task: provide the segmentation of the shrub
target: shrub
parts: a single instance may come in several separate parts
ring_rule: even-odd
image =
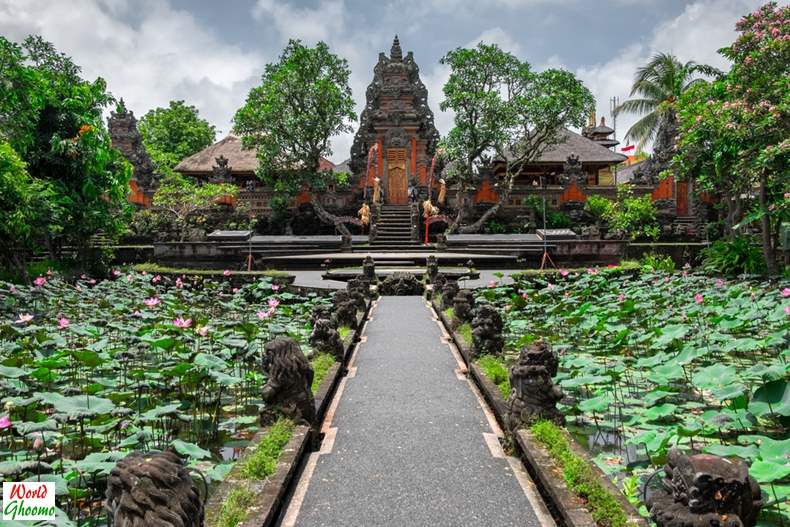
[[[703,265],[706,271],[734,275],[745,273],[750,274],[760,274],[765,272],[765,263],[760,247],[752,243],[751,239],[743,236],[738,236],[731,241],[725,240],[718,240],[702,251]]]
[[[254,452],[248,457],[242,461],[241,473],[243,478],[251,480],[264,480],[276,470],[278,460],[283,449],[290,439],[294,428],[294,423],[287,419],[281,417],[272,426],[255,448]]]
[[[594,219],[596,223],[599,223],[605,219],[614,206],[613,202],[604,196],[596,195],[592,195],[587,198],[585,205],[585,209]]]
[[[643,237],[655,239],[661,231],[657,219],[657,211],[649,194],[634,198],[631,188],[627,185],[619,185],[617,192],[617,200],[607,212],[604,218],[609,222],[611,228],[622,233],[632,240],[638,238]]]
[[[655,253],[649,253],[644,255],[640,262],[641,268],[644,272],[658,271],[673,272],[675,269],[675,263],[669,255],[662,255]]]
[[[486,376],[497,386],[505,399],[509,397],[511,389],[508,370],[504,362],[499,358],[489,355],[483,355],[477,359],[477,363],[483,371]]]

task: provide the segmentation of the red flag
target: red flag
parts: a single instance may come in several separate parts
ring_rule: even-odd
[[[635,145],[630,145],[630,144],[626,146],[622,148],[621,147],[621,152],[629,152],[635,149]]]

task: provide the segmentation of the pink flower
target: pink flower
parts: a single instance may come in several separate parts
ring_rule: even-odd
[[[80,279],[85,280],[89,277],[85,274],[81,274],[80,277]]]
[[[95,285],[96,284],[96,280],[95,279],[91,279],[87,282],[91,285]]]
[[[594,268],[588,268],[587,271],[587,273],[591,275],[595,275],[599,274],[599,273],[598,269]]]
[[[206,337],[208,333],[208,327],[206,326],[197,326],[196,331],[196,333],[202,337]]]
[[[144,304],[149,307],[153,307],[159,304],[160,300],[156,297],[152,297],[144,300]]]
[[[15,286],[11,285],[9,291],[12,294],[16,293],[17,290],[16,290]]]
[[[47,280],[42,276],[38,276],[33,282],[33,284],[37,287],[41,287],[45,284]]]
[[[270,310],[263,311],[263,310],[259,311],[256,313],[257,317],[261,320],[264,320],[270,317],[273,313],[273,309],[268,309]]]
[[[112,273],[114,277],[118,277],[122,275],[121,271],[116,269],[117,270],[113,270]]]
[[[141,274],[142,276],[146,276],[147,275],[147,271],[142,271]]]
[[[521,297],[526,300],[526,299],[530,298],[529,297],[528,293],[524,292],[525,293],[522,293]]]
[[[782,291],[781,294],[784,298],[790,297],[790,288],[785,287]]]
[[[16,322],[21,324],[25,324],[29,322],[33,319],[33,315],[32,315],[28,313],[23,313],[25,314],[20,314],[19,317]]]
[[[717,279],[715,283],[716,287],[719,288],[723,287],[724,285],[724,281],[721,279]]]
[[[786,315],[790,316],[790,305],[786,305],[785,307],[784,305],[784,311]]]
[[[625,298],[625,297],[624,293],[620,293],[618,297],[618,301],[621,303],[624,302]]]
[[[273,309],[279,306],[280,302],[278,299],[270,298],[267,302],[268,306]]]
[[[226,276],[226,277],[231,275],[232,274],[230,270],[229,269],[225,269],[223,272],[223,275]]]
[[[191,327],[192,323],[192,319],[191,318],[185,319],[181,317],[177,317],[173,322],[174,325],[179,328],[187,328]]]
[[[44,450],[44,446],[43,434],[41,433],[37,433],[35,439],[33,443],[33,450],[37,452],[40,452]]]
[[[12,423],[11,422],[10,418],[7,416],[2,416],[4,417],[0,417],[0,429],[5,429],[10,427]]]
[[[279,285],[275,284],[274,283],[271,287],[272,291],[276,292],[279,291],[280,287]]]
[[[694,300],[696,304],[702,304],[704,300],[704,298],[702,294],[698,293],[694,295]]]
[[[59,329],[65,329],[69,327],[70,323],[69,319],[65,318],[66,317],[62,317],[58,319],[58,323]]]
[[[132,314],[132,316],[140,316],[140,314],[141,314],[139,310],[135,310]]]
[[[161,276],[157,274],[157,275],[154,276],[151,281],[153,283],[159,283],[157,282],[161,281]]]
[[[547,287],[549,290],[553,290],[556,286],[552,283],[549,283],[548,282]]]
[[[494,280],[490,280],[487,285],[488,288],[495,288],[496,286],[496,282]]]
[[[177,278],[175,282],[176,288],[180,288],[179,289],[183,287],[183,282],[180,277],[178,278]]]
[[[239,289],[240,288],[232,288],[232,293],[234,294],[238,293]]]
[[[127,276],[127,280],[132,281],[134,277],[133,274],[129,273]]]
[[[560,271],[560,275],[563,277],[567,277],[569,275],[569,271],[565,269],[563,269]]]
[[[46,271],[47,276],[53,276],[54,273],[53,272],[51,268],[48,268],[47,273]]]

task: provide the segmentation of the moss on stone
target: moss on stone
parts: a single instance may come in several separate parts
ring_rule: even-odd
[[[332,354],[326,353],[319,353],[312,359],[311,363],[314,373],[311,389],[314,396],[317,392],[318,388],[331,367],[335,364],[336,360]]]

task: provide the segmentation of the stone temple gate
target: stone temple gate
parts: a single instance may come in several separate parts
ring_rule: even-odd
[[[374,69],[374,77],[366,92],[366,105],[360,116],[360,126],[356,134],[351,151],[350,167],[355,176],[359,177],[363,186],[372,187],[374,177],[380,177],[387,202],[393,204],[406,204],[408,200],[407,190],[410,182],[424,192],[427,187],[430,164],[439,139],[439,134],[434,125],[434,116],[427,103],[427,89],[420,79],[419,70],[410,51],[404,58],[397,35],[393,41],[389,58],[382,52]],[[368,169],[368,152],[373,145],[378,145],[377,157]]]

